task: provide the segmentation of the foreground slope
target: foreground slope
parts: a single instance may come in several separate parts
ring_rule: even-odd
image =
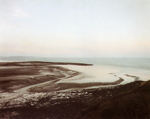
[[[150,117],[150,79],[149,81],[141,83],[139,86],[127,91],[123,93],[121,93],[111,98],[106,99],[101,101],[94,105],[89,107],[86,111],[82,112],[81,114],[76,117],[79,119],[79,118],[82,119],[149,119]]]
[[[30,101],[25,103],[23,106],[19,107],[12,107],[8,108],[0,109],[0,118],[15,119],[74,119],[72,118],[81,119],[148,119],[150,115],[149,116],[150,102],[149,104],[150,96],[149,90],[150,88],[150,81],[146,82],[141,81],[137,81],[125,85],[121,85],[114,87],[104,88],[90,89],[86,89],[79,91],[66,92],[62,93],[55,94],[55,100],[53,95],[47,95],[42,97],[38,100],[36,100],[36,104],[33,99],[34,97]],[[65,97],[67,98],[62,98]]]

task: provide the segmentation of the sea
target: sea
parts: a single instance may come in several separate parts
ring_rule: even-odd
[[[150,70],[150,58],[61,58],[57,57],[59,58],[43,57],[28,57],[16,56],[18,57],[13,56],[7,57],[2,57],[1,55],[0,60],[0,62],[8,62],[25,61],[37,61],[54,62],[64,62],[79,63],[83,63],[99,65],[115,66],[122,67],[128,67],[144,69]]]
[[[8,62],[27,61],[36,61],[55,62],[59,62],[78,63],[82,63],[93,64],[93,66],[92,67],[88,66],[89,67],[77,66],[70,66],[68,65],[63,67],[74,70],[79,71],[89,76],[88,77],[80,78],[82,77],[75,79],[69,79],[63,81],[66,82],[76,82],[80,83],[91,82],[111,82],[116,80],[119,78],[123,78],[124,80],[125,81],[121,83],[128,83],[137,80],[143,80],[145,81],[150,80],[150,58],[64,58],[60,57],[62,58],[40,57],[21,56],[10,56],[6,57],[1,56],[0,58],[0,62]],[[131,76],[126,76],[129,75]]]

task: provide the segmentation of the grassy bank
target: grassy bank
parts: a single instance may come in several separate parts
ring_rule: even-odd
[[[99,101],[98,103],[94,105],[89,107],[86,111],[82,112],[81,114],[76,117],[79,119],[149,119],[150,117],[150,80],[146,82],[144,82],[139,86],[125,92],[123,92],[115,96],[114,97]]]

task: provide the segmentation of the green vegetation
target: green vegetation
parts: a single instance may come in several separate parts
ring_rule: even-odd
[[[90,107],[79,116],[78,119],[80,118],[81,119],[150,119],[150,80],[146,82],[144,82],[139,86],[129,91],[119,94],[118,95],[111,98],[100,101],[99,103],[95,105]]]

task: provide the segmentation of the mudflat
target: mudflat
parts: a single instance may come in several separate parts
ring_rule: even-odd
[[[76,71],[72,71],[68,69],[62,68],[64,67],[54,66],[57,65],[65,65],[69,64],[74,65],[88,66],[92,64],[69,63],[65,63],[43,62],[35,62],[31,61],[33,62],[1,62],[0,65],[0,91],[3,92],[12,92],[15,90],[26,87],[32,85],[39,84],[44,82],[53,81],[53,83],[58,81],[62,79],[63,78],[67,78],[72,77],[76,75],[80,74],[80,73]]]
[[[131,77],[134,82],[123,85],[120,84],[125,80],[123,78],[117,77],[114,73],[110,73],[107,75],[112,75],[119,79],[109,82],[87,82],[83,83],[71,82],[65,82],[66,80],[84,76],[84,74],[76,70],[72,70],[61,66],[64,65],[92,66],[91,64],[69,63],[39,62],[35,62],[4,62],[0,63],[0,118],[17,119],[66,119],[79,118],[90,117],[87,115],[91,114],[90,110],[95,113],[100,110],[97,107],[101,101],[106,100],[113,99],[114,96],[117,96],[114,98],[121,100],[117,98],[118,94],[122,93],[126,96],[130,90],[137,87],[137,86],[142,87],[140,86],[143,81],[139,81],[138,77],[127,74],[124,74],[128,77]],[[99,87],[91,89],[87,87],[92,87],[94,86],[101,86]],[[127,115],[122,115],[118,119],[123,117]],[[143,109],[138,107],[135,109]],[[139,115],[143,117],[143,113]],[[147,105],[144,111],[147,110]],[[149,100],[149,94],[147,98]],[[147,117],[150,115],[146,115],[146,119]],[[137,112],[134,113],[137,114]]]
[[[77,88],[85,88],[93,86],[114,85],[121,83],[123,80],[124,79],[120,78],[118,80],[111,82],[105,82],[77,83],[68,83],[60,82],[58,81],[62,80],[77,76],[78,75],[82,75],[82,73],[77,71],[71,70],[60,66],[65,65],[71,65],[88,66],[92,66],[92,64],[76,63],[72,63],[52,62],[37,62],[31,61],[29,62],[9,62],[5,63],[5,62],[0,63],[0,91],[3,92],[21,92],[47,92],[58,91],[66,89]]]

